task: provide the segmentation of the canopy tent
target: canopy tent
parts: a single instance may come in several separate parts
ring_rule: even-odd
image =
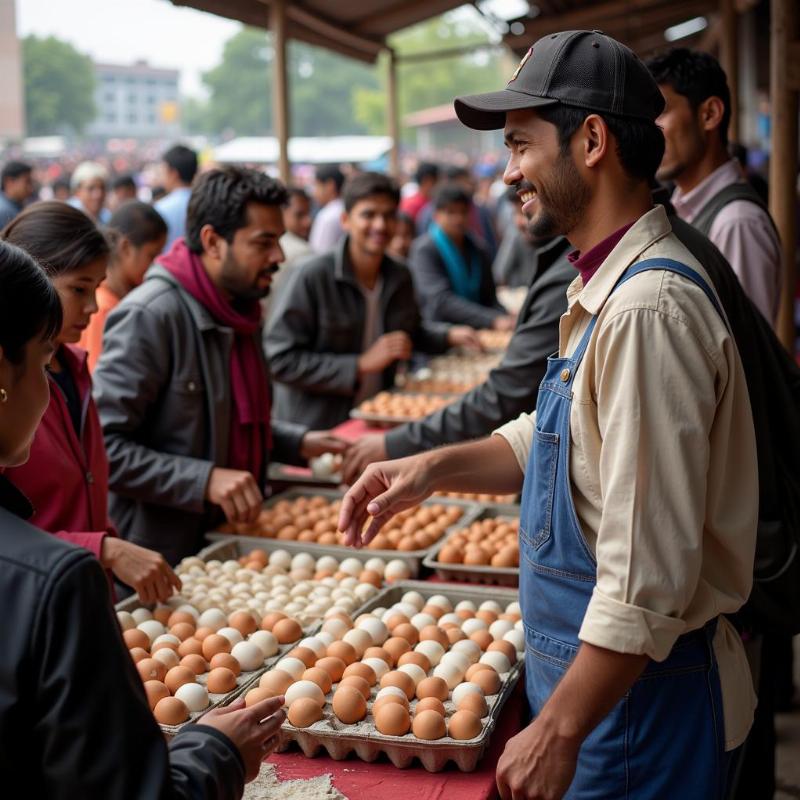
[[[334,137],[293,137],[289,139],[288,146],[289,157],[293,163],[306,164],[336,164],[347,163],[362,164],[375,161],[383,156],[391,149],[392,141],[389,136],[336,136]],[[275,137],[239,137],[216,147],[213,152],[213,161],[223,163],[276,164],[279,158],[279,143]]]

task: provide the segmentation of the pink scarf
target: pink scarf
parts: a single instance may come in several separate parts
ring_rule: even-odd
[[[189,250],[182,238],[178,238],[167,253],[158,258],[158,262],[176,278],[187,292],[199,302],[219,324],[233,329],[235,335],[230,364],[230,380],[233,412],[231,416],[227,467],[251,472],[258,481],[262,480],[267,455],[272,446],[270,421],[271,395],[263,360],[256,338],[261,322],[261,304],[256,300],[251,302],[243,314],[238,311],[226,300],[212,281],[198,256]]]

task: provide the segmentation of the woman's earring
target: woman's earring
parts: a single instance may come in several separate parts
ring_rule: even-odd
[[[0,403],[6,403],[8,400],[8,395],[7,391],[3,388],[0,388]]]

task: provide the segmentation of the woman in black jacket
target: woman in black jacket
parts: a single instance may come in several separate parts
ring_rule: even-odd
[[[261,760],[275,747],[277,734],[284,717],[278,697],[244,709],[241,702],[206,715],[201,724],[187,726],[167,746],[147,705],[143,684],[127,652],[111,605],[105,573],[91,553],[40,531],[24,522],[32,510],[26,498],[0,473],[0,674],[0,784],[3,796],[94,799],[240,798],[246,781],[256,776]],[[24,463],[50,395],[45,369],[54,353],[53,338],[62,325],[60,299],[41,268],[24,251],[0,241],[0,469]]]

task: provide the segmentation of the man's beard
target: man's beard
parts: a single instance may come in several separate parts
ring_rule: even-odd
[[[244,284],[242,280],[242,272],[234,258],[232,253],[229,249],[220,271],[220,281],[223,289],[233,297],[235,303],[245,303],[260,300],[268,296],[271,290],[271,283],[263,288],[255,284]],[[256,282],[267,274],[271,275],[278,271],[280,265],[273,265],[257,274]]]
[[[536,187],[538,203],[540,207],[539,213],[532,217],[529,227],[530,235],[535,239],[539,240],[567,234],[576,227],[582,218],[590,198],[590,189],[580,175],[571,157],[562,153],[557,160],[546,184],[540,182]]]

